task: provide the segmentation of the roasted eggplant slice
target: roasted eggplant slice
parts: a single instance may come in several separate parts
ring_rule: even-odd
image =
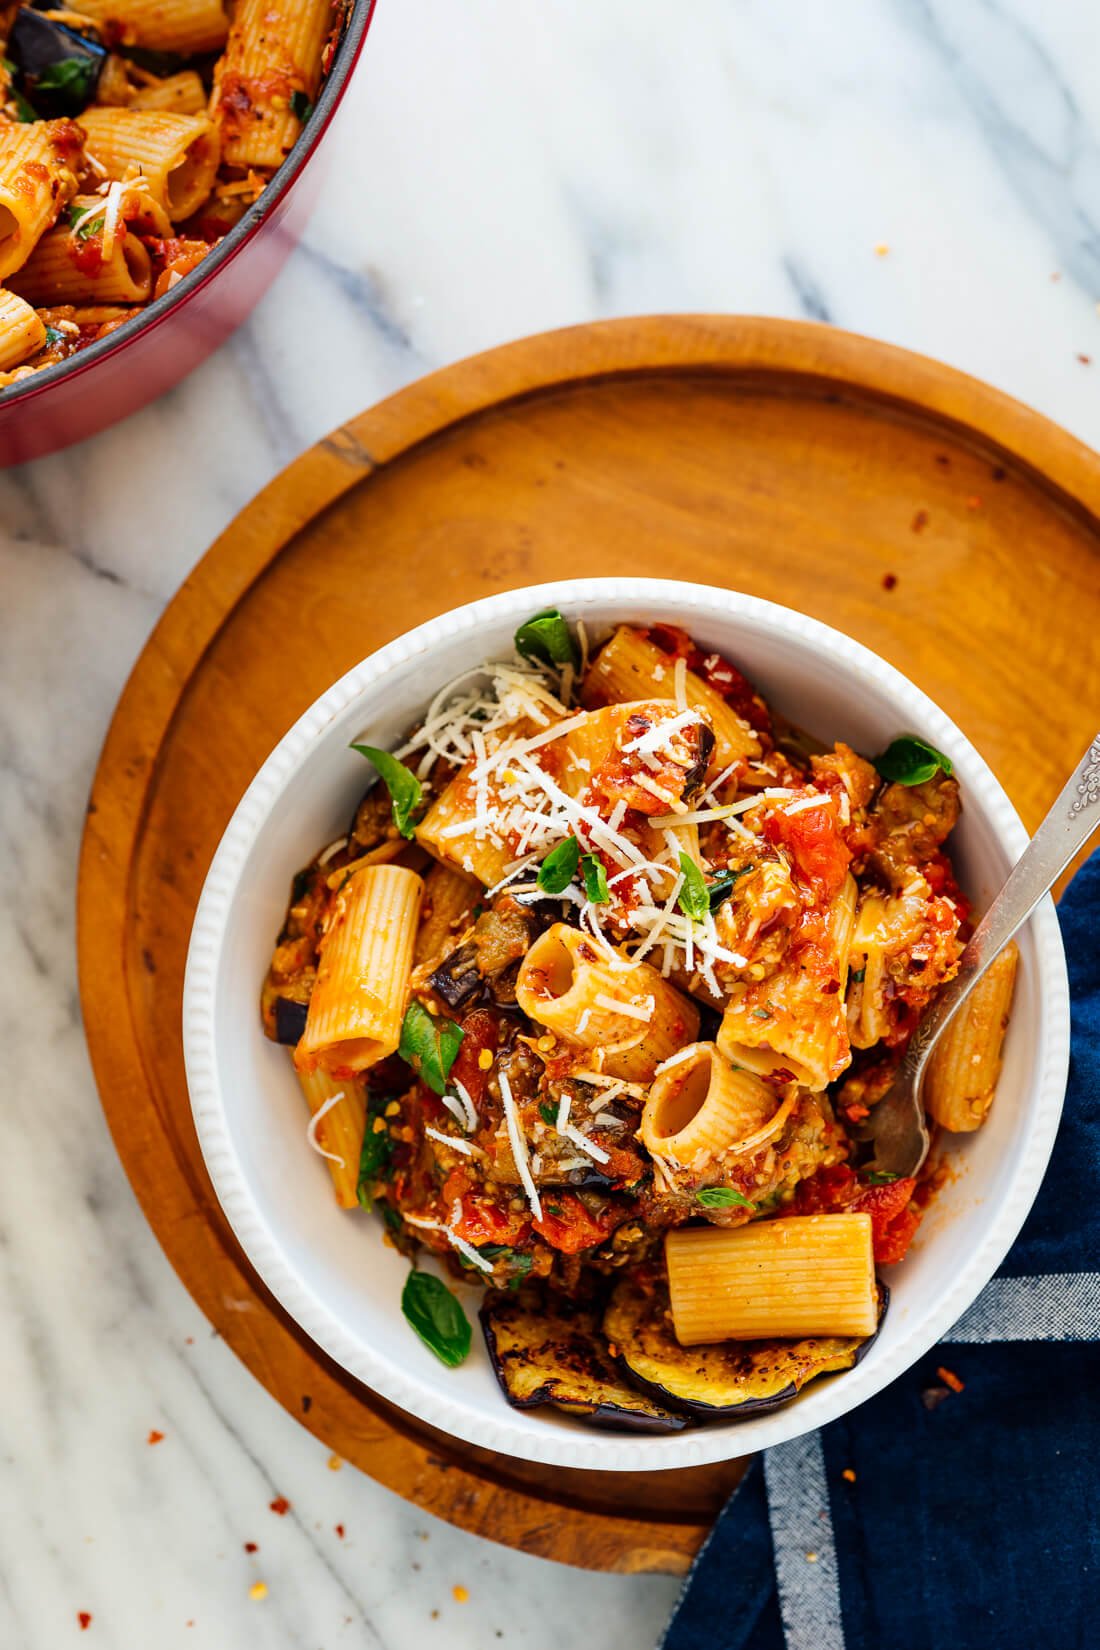
[[[14,66],[20,89],[33,105],[41,119],[78,115],[90,103],[95,102],[99,80],[108,56],[104,46],[55,19],[23,6],[15,13],[7,45],[7,55]]]
[[[674,1336],[665,1287],[644,1285],[633,1276],[625,1276],[615,1287],[603,1320],[604,1335],[625,1376],[660,1402],[702,1418],[740,1419],[758,1415],[790,1401],[814,1377],[853,1368],[874,1338],[826,1337],[748,1342],[726,1342],[708,1346],[682,1347]],[[879,1325],[886,1309],[887,1291],[880,1284]]]
[[[507,1401],[515,1408],[531,1408],[549,1404],[601,1427],[654,1431],[678,1431],[688,1424],[687,1418],[625,1382],[606,1350],[599,1327],[600,1313],[597,1307],[579,1306],[530,1285],[519,1292],[490,1291],[481,1309],[481,1321],[492,1365]]]
[[[273,1000],[275,1040],[281,1044],[296,1045],[304,1033],[308,1014],[308,1003],[298,1001],[282,996],[276,996]]]

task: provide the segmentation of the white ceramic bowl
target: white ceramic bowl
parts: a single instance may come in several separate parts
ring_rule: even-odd
[[[472,1355],[458,1371],[440,1365],[404,1322],[398,1301],[409,1264],[383,1243],[377,1220],[337,1209],[325,1165],[306,1145],[304,1108],[287,1053],[263,1038],[258,1011],[259,992],[294,871],[343,830],[363,787],[363,761],[347,748],[354,737],[390,746],[420,714],[434,690],[465,668],[508,652],[517,622],[550,604],[597,632],[617,621],[668,619],[737,662],[773,704],[822,737],[874,752],[903,730],[920,733],[952,757],[962,787],[965,813],[952,842],[961,883],[981,909],[1024,847],[1026,833],[1002,789],[960,730],[910,681],[862,646],[802,614],[732,591],[648,579],[596,579],[506,592],[445,614],[398,639],[353,669],[316,702],[272,752],[238,806],[211,865],[197,912],[188,958],[184,1002],[184,1046],[195,1124],[218,1197],[251,1263],[286,1310],[336,1362],[387,1399],[444,1431],[489,1449],[531,1460],[592,1469],[653,1470],[713,1461],[783,1442],[849,1411],[901,1374],[937,1340],[978,1294],[1006,1253],[1038,1190],[1059,1120],[1068,1061],[1068,995],[1064,959],[1053,905],[1045,900],[1021,938],[1022,966],[997,1102],[985,1128],[953,1147],[956,1174],[935,1199],[906,1262],[892,1271],[892,1304],[878,1339],[855,1370],[812,1384],[791,1404],[758,1418],[659,1437],[600,1431],[546,1410],[523,1412],[506,1406],[476,1328]],[[481,1291],[460,1289],[473,1319]]]

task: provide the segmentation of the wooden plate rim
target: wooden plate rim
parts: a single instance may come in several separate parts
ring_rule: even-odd
[[[160,751],[188,682],[235,606],[298,532],[360,481],[450,427],[495,407],[593,379],[660,373],[733,375],[757,386],[770,379],[778,390],[811,380],[819,394],[869,396],[900,415],[940,421],[956,439],[998,450],[1074,514],[1100,517],[1100,466],[1090,449],[1039,413],[971,377],[911,352],[814,323],[758,318],[688,315],[609,321],[537,335],[461,361],[426,377],[340,426],[284,469],[234,518],[178,589],[138,657],[108,729],[93,782],[80,858],[78,889],[78,970],[87,1041],[107,1122],[142,1209],[182,1281],[256,1377],[241,1313],[217,1314],[202,1277],[172,1247],[169,1216],[140,1179],[141,1160],[122,1131],[134,1104],[148,1103],[151,1092],[133,1025],[127,967],[130,878]],[[516,1544],[554,1557],[553,1506],[569,1506],[601,1525],[592,1563],[617,1568],[682,1568],[702,1529],[690,1515],[646,1518],[578,1502],[574,1489],[561,1494],[514,1480],[507,1459],[456,1448],[369,1394],[370,1406],[387,1433],[386,1451],[359,1438],[359,1457],[378,1480],[466,1528],[480,1529],[484,1521],[475,1505],[489,1469],[507,1502]],[[306,1346],[321,1369],[347,1389],[343,1375],[278,1310],[241,1255],[218,1234],[223,1253],[238,1275],[240,1289]],[[424,1470],[444,1454],[454,1494],[438,1503]],[[200,1208],[207,1198],[164,1136],[174,1161]],[[309,1416],[296,1417],[320,1436]],[[584,1563],[583,1545],[569,1557]]]

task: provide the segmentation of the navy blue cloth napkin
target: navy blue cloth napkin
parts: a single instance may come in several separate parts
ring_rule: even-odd
[[[660,1650],[1048,1650],[1096,1650],[1100,1635],[1100,852],[1077,874],[1059,909],[1072,989],[1072,1050],[1066,1110],[1040,1196],[1003,1268],[944,1342],[876,1398],[818,1432],[759,1456],[724,1510],[686,1582]],[[961,1393],[946,1389],[936,1369],[944,1365],[965,1384]]]

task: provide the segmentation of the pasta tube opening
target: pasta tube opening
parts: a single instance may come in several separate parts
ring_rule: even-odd
[[[646,962],[633,964],[602,950],[585,934],[564,924],[556,924],[536,941],[522,963],[516,983],[516,999],[523,1012],[572,1044],[593,1051],[592,1063],[601,1073],[647,1083],[663,1060],[698,1034],[698,1010]]]
[[[711,1043],[699,1043],[683,1051],[653,1082],[643,1115],[640,1135],[651,1154],[678,1166],[698,1168],[710,1160],[756,1149],[782,1127],[793,1106],[793,1098],[780,1104],[774,1090],[748,1072],[735,1069]]]

